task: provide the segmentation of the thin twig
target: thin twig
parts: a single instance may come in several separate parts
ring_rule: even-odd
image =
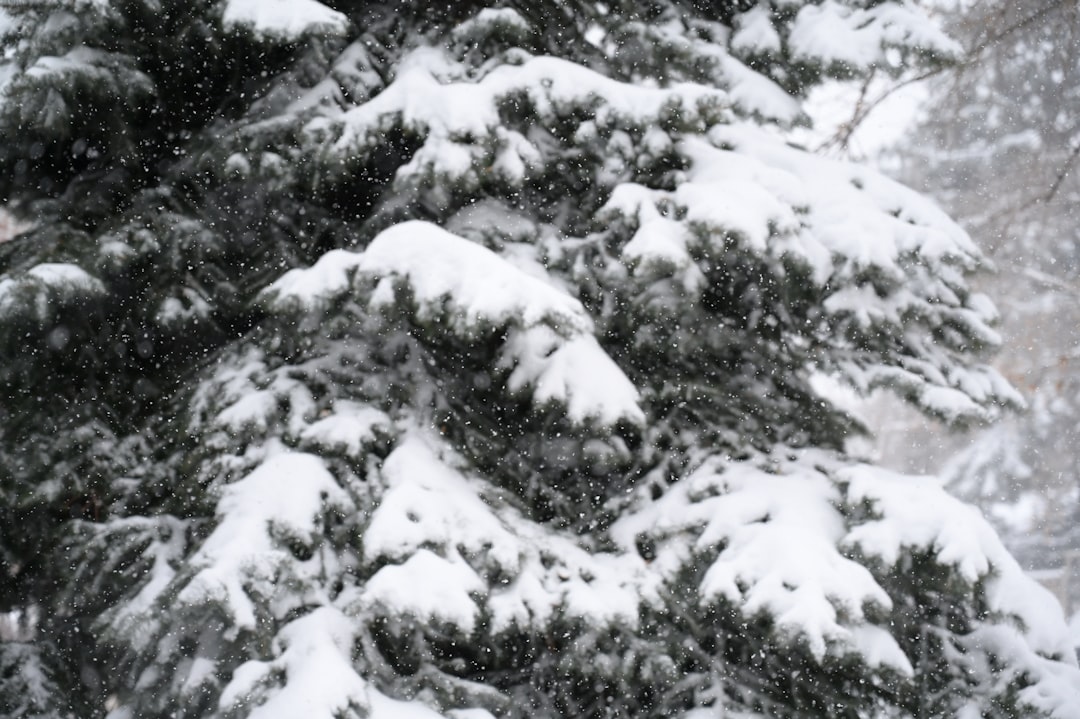
[[[1057,193],[1065,180],[1068,177],[1070,169],[1080,155],[1080,142],[1072,150],[1069,156],[1065,161],[1054,182],[1046,194],[1041,199],[1043,203],[1049,203]]]

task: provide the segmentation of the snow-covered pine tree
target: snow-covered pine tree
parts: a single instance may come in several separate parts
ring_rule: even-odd
[[[893,475],[845,455],[845,437],[862,429],[825,387],[840,380],[861,391],[888,385],[924,411],[954,422],[988,418],[1019,398],[978,356],[995,342],[992,305],[964,284],[980,257],[970,239],[925,199],[866,169],[817,158],[783,141],[806,91],[823,77],[885,67],[899,74],[949,58],[955,47],[906,2],[704,2],[354,3],[307,0],[4,1],[0,191],[31,229],[0,248],[0,437],[0,602],[37,619],[31,630],[0,644],[0,707],[8,716],[209,717],[783,717],[1080,716],[1080,678],[1056,603],[1023,575],[978,514],[948,497],[933,479]]]

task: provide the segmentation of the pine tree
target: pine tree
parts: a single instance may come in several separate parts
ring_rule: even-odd
[[[991,418],[1019,397],[981,356],[996,344],[992,304],[965,284],[981,257],[971,240],[929,201],[869,170],[816,157],[784,142],[808,89],[824,78],[886,68],[899,75],[950,59],[956,48],[910,5],[891,2],[538,2],[501,5],[228,0],[221,2],[55,0],[5,3],[0,193],[30,230],[0,247],[0,437],[1,607],[39,616],[32,637],[0,643],[0,705],[7,716],[210,717],[662,717],[1077,716],[1079,675],[1056,603],[1021,572],[984,521],[929,479],[895,475],[847,456],[845,438],[864,429],[824,387],[839,380],[861,391],[890,386],[920,410],[958,424]]]

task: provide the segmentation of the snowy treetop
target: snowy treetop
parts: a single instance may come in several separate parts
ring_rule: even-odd
[[[227,28],[238,26],[247,28],[256,34],[285,41],[295,41],[306,35],[320,34],[344,34],[349,23],[346,16],[315,0],[224,0],[223,24]]]

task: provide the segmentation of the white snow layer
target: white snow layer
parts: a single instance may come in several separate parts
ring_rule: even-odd
[[[72,296],[100,297],[106,293],[105,284],[77,265],[66,263],[42,263],[17,276],[0,275],[0,315],[16,312],[26,312],[44,322],[56,307]]]
[[[994,347],[1001,339],[990,325],[997,319],[995,309],[979,296],[966,294],[961,272],[976,267],[982,257],[970,238],[931,201],[869,169],[815,156],[785,144],[776,134],[745,122],[714,126],[706,139],[688,138],[675,145],[689,165],[675,190],[654,190],[630,182],[615,187],[603,212],[610,218],[624,217],[636,226],[636,232],[623,249],[623,259],[632,272],[669,268],[692,296],[704,288],[703,272],[693,259],[695,247],[722,251],[728,243],[767,260],[793,260],[806,267],[812,281],[824,291],[824,311],[841,326],[847,322],[870,334],[922,322],[929,328],[960,325],[978,342]],[[950,350],[908,333],[909,357],[862,357],[834,368],[842,378],[862,393],[881,385],[898,387],[924,409],[949,421],[991,418],[1000,400],[1022,407],[1023,400],[995,370],[985,366],[961,367]]]
[[[638,405],[639,398],[637,390],[611,358],[605,353],[591,333],[583,333],[564,340],[556,330],[546,324],[513,332],[508,338],[502,357],[502,364],[513,368],[507,385],[512,392],[531,387],[534,401],[538,404],[553,402],[565,405],[570,420],[580,423],[596,418],[602,425],[613,425],[622,418],[641,425],[645,418]]]
[[[370,719],[444,719],[441,715],[418,701],[399,701],[382,694],[360,676],[353,661],[354,642],[358,628],[355,619],[332,607],[322,606],[291,622],[279,632],[273,643],[274,660],[266,661],[251,660],[238,667],[220,697],[219,707],[224,712],[249,710],[245,715],[251,719],[280,719],[284,717],[303,717],[307,719],[337,719],[343,716],[364,716]],[[477,719],[483,716],[482,710],[471,710]],[[446,715],[453,718],[471,715],[463,713]]]
[[[910,669],[897,646],[884,649],[879,644],[891,640],[863,630],[856,636],[851,629],[865,625],[864,608],[872,604],[888,610],[893,603],[864,566],[843,555],[838,546],[845,535],[844,518],[836,508],[841,496],[836,485],[810,462],[788,464],[771,474],[751,465],[712,461],[668,490],[660,500],[619,522],[614,532],[621,545],[630,547],[640,535],[681,537],[677,541],[665,543],[652,564],[663,579],[674,578],[687,561],[687,554],[709,553],[722,546],[699,587],[701,601],[708,604],[722,597],[750,617],[762,611],[775,618],[782,631],[805,642],[814,655],[821,659],[829,648],[851,651],[870,638],[877,637],[876,657],[905,672]]]
[[[479,37],[496,28],[503,30],[515,30],[519,32],[527,32],[532,28],[527,20],[517,11],[511,8],[483,8],[471,18],[462,23],[453,29],[454,38],[465,39]]]
[[[884,48],[918,48],[923,52],[936,54],[945,57],[959,57],[962,51],[961,47],[928,21],[924,15],[898,3],[879,4],[867,9],[854,7],[831,0],[826,0],[820,4],[807,4],[799,10],[788,39],[789,49],[794,57],[811,63],[838,64],[853,70],[870,68],[881,61]]]
[[[364,458],[364,450],[376,441],[380,434],[388,434],[391,426],[390,418],[383,412],[372,407],[348,400],[337,400],[332,411],[304,428],[300,434],[301,438],[310,441],[323,450],[344,449],[347,455],[358,460]]]
[[[198,411],[196,416],[210,406],[221,407],[214,418],[213,423],[234,435],[249,430],[266,431],[273,420],[284,414],[287,426],[295,435],[311,431],[307,420],[315,409],[315,401],[306,385],[283,371],[275,372],[270,370],[260,352],[251,350],[236,366],[228,366],[220,371],[214,382],[207,385],[196,396],[195,407]]]
[[[257,35],[285,41],[295,41],[306,35],[317,33],[332,34],[345,34],[349,23],[345,15],[329,8],[316,0],[225,0],[223,23],[226,28],[241,26],[249,29]]]
[[[853,653],[868,663],[887,666],[910,677],[913,665],[886,628],[870,623],[864,610],[872,605],[887,611],[893,603],[858,557],[881,562],[886,572],[910,553],[928,553],[940,564],[953,568],[973,592],[982,592],[989,612],[1006,618],[1002,625],[979,624],[974,633],[960,639],[980,651],[997,650],[1017,661],[1017,671],[1026,672],[1032,684],[1022,691],[1022,701],[1062,719],[1080,716],[1077,693],[1080,675],[1060,607],[1050,593],[1024,574],[979,513],[953,498],[933,479],[905,476],[817,451],[803,451],[759,463],[714,459],[668,489],[660,500],[647,503],[615,524],[613,538],[629,551],[642,536],[656,540],[656,556],[650,566],[656,582],[670,581],[693,557],[713,557],[698,589],[701,603],[724,599],[749,619],[765,610],[792,639],[803,641],[815,656]]]
[[[981,256],[969,237],[931,201],[868,169],[819,157],[786,145],[775,135],[750,124],[738,123],[714,127],[707,140],[692,138],[678,143],[679,152],[691,163],[683,182],[672,192],[653,190],[629,183],[615,187],[606,209],[628,216],[640,216],[641,230],[649,235],[647,240],[636,237],[624,250],[635,261],[653,257],[685,265],[687,234],[677,226],[698,223],[713,229],[712,241],[719,243],[731,237],[756,254],[786,254],[799,258],[810,267],[816,283],[852,287],[853,275],[872,269],[896,280],[909,280],[905,259],[913,255],[935,266],[950,262],[973,268]],[[685,223],[654,224],[672,213],[663,210],[666,204],[681,208],[687,217]],[[880,312],[896,320],[904,308],[876,301],[868,311]],[[973,320],[990,321],[994,317],[972,308]],[[944,284],[933,289],[941,299],[948,299],[950,289]],[[833,312],[860,305],[833,300]],[[997,339],[987,328],[987,341]]]
[[[735,18],[735,30],[730,41],[731,50],[742,53],[779,53],[782,49],[782,42],[779,34],[772,24],[772,10],[764,2],[746,12],[738,14]]]
[[[356,266],[361,273],[378,279],[377,297],[392,298],[394,284],[402,279],[406,282],[418,309],[417,318],[423,322],[445,318],[457,333],[464,336],[484,324],[501,327],[515,322],[526,328],[544,324],[569,337],[592,330],[592,321],[578,301],[551,285],[521,272],[490,250],[452,234],[430,223],[413,221],[397,225],[381,233],[360,256]]]
[[[367,581],[362,596],[362,601],[380,606],[381,610],[389,614],[407,614],[427,622],[453,625],[466,635],[471,635],[475,628],[479,608],[471,595],[483,591],[485,583],[461,558],[445,559],[426,549],[419,549],[402,563],[385,566]]]
[[[954,567],[961,578],[972,584],[985,579],[986,598],[990,609],[1018,619],[1028,645],[1037,652],[1049,656],[1071,656],[1073,649],[1061,630],[1065,620],[1061,607],[1049,591],[1026,576],[978,510],[954,498],[945,491],[941,482],[934,478],[905,476],[867,465],[859,465],[838,471],[839,480],[847,485],[847,499],[854,505],[867,502],[877,517],[851,529],[843,541],[846,546],[891,565],[897,562],[902,552],[914,549],[932,552],[940,564]]]
[[[273,650],[277,657],[271,661],[249,661],[237,668],[221,695],[219,705],[224,712],[242,707],[249,708],[248,719],[280,719],[284,717],[303,717],[313,719],[328,719],[345,715],[349,708],[361,715],[371,708],[368,685],[357,673],[352,660],[356,624],[333,607],[321,607],[286,625],[275,638]]]
[[[410,163],[398,171],[398,181],[425,174],[476,182],[480,172],[493,172],[512,185],[519,185],[530,170],[538,167],[544,157],[539,148],[516,131],[505,129],[499,112],[506,102],[533,108],[539,115],[551,118],[572,108],[592,108],[596,126],[661,122],[666,117],[678,117],[680,122],[691,123],[720,112],[728,104],[724,91],[685,82],[668,88],[649,88],[619,82],[574,63],[553,57],[530,57],[521,64],[502,64],[479,79],[466,79],[470,74],[443,50],[422,48],[412,52],[399,64],[396,79],[378,95],[336,117],[318,117],[307,125],[308,132],[317,137],[335,136],[331,151],[347,156],[381,140],[388,126],[402,125],[425,139]],[[490,156],[487,138],[494,140],[494,156]]]
[[[501,504],[496,488],[455,468],[460,461],[439,439],[415,431],[402,440],[386,461],[381,474],[388,487],[363,534],[365,561],[375,564],[385,563],[350,602],[356,609],[448,624],[470,635],[482,610],[490,618],[485,630],[497,634],[515,625],[527,629],[541,629],[558,616],[596,624],[619,623],[635,626],[644,583],[644,565],[636,555],[589,554],[570,539],[531,521]]]
[[[293,542],[310,547],[316,544],[323,514],[332,508],[342,512],[354,511],[355,507],[346,492],[341,489],[320,458],[309,454],[282,451],[270,454],[258,468],[240,480],[225,487],[217,507],[218,525],[202,545],[191,561],[197,572],[176,598],[181,605],[195,605],[210,601],[218,604],[231,616],[233,631],[254,629],[257,621],[255,606],[244,587],[251,582],[275,584],[284,580],[280,573],[294,561],[287,546]]]
[[[419,325],[442,324],[459,336],[470,340],[506,328],[510,329],[499,359],[500,366],[510,371],[508,390],[515,392],[529,389],[537,406],[553,402],[564,406],[570,419],[576,422],[596,421],[605,426],[624,420],[638,425],[645,420],[636,388],[593,337],[593,321],[580,303],[553,284],[522,270],[494,252],[429,223],[411,220],[383,231],[360,254],[337,250],[327,253],[310,268],[290,271],[270,286],[264,296],[271,306],[286,312],[298,308],[318,309],[353,285],[375,284],[369,295],[372,306],[410,306]]]

